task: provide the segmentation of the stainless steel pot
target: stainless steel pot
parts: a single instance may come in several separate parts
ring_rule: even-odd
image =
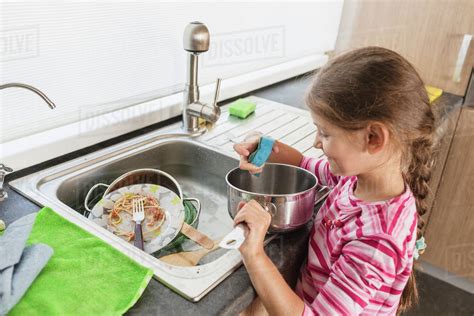
[[[197,213],[192,223],[188,223],[192,226],[199,218],[201,210],[201,205],[199,200],[195,198],[184,198],[181,188],[177,181],[172,176],[165,172],[157,169],[143,168],[145,169],[137,169],[126,173],[120,176],[109,185],[103,183],[99,183],[93,186],[88,192],[85,198],[84,206],[89,213],[92,211],[89,208],[89,200],[92,193],[97,187],[102,186],[107,188],[103,195],[104,197],[109,193],[119,189],[119,188],[135,184],[141,184],[146,183],[160,185],[169,189],[178,195],[182,201],[190,201],[197,204]]]
[[[266,163],[259,177],[250,174],[249,172],[238,168],[232,169],[226,176],[228,195],[228,212],[233,219],[242,205],[252,199],[257,200],[272,216],[269,232],[284,232],[294,230],[306,224],[312,217],[314,208],[317,179],[314,174],[304,169],[294,166],[284,164]]]

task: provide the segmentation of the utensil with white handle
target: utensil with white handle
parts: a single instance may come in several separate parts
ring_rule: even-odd
[[[143,200],[139,200],[135,199],[133,201],[132,207],[133,217],[133,221],[135,221],[135,232],[134,245],[139,248],[139,249],[144,250],[143,236],[141,222],[144,220],[145,216],[144,205]]]
[[[220,247],[226,249],[238,249],[242,244],[245,240],[244,230],[244,224],[238,224],[232,231],[225,236],[219,244]]]

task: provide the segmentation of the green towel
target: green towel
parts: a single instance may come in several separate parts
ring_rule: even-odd
[[[8,315],[121,315],[134,305],[146,287],[153,274],[152,270],[145,268],[95,236],[63,218],[49,208],[43,208],[38,214],[29,239],[28,244],[45,243],[54,249],[54,254],[45,267],[20,301],[11,311]]]

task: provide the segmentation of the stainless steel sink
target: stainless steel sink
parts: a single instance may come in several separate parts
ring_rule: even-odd
[[[142,168],[150,168],[159,169],[172,175],[179,183],[187,196],[196,197],[202,201],[204,209],[226,209],[226,185],[224,177],[228,171],[237,165],[236,160],[189,139],[181,139],[172,138],[162,140],[152,147],[144,150],[133,151],[120,159],[110,161],[106,164],[99,164],[68,177],[63,177],[58,183],[55,195],[58,200],[80,213],[84,212],[83,202],[87,192],[95,183],[110,183],[121,175],[129,171]],[[50,186],[40,185],[39,190],[48,193],[54,193]],[[46,182],[52,182],[49,178]]]
[[[179,183],[185,196],[197,198],[201,201],[202,212],[199,218],[199,230],[207,234],[210,238],[215,239],[222,237],[232,229],[233,223],[227,212],[227,198],[225,176],[228,171],[237,165],[236,160],[189,139],[178,139],[172,138],[160,140],[156,145],[146,149],[134,151],[122,158],[108,163],[96,166],[90,169],[59,180],[55,193],[51,190],[52,186],[40,186],[39,190],[49,195],[55,195],[58,200],[81,214],[85,213],[83,202],[88,191],[94,184],[99,183],[109,184],[119,176],[132,170],[144,168],[150,168],[162,170],[173,176]],[[187,241],[181,246],[185,250],[191,250],[199,248],[193,241]],[[221,254],[222,250],[214,253],[204,258],[208,261],[215,258],[216,254]],[[164,253],[159,252],[152,255],[159,257]],[[90,203],[91,208],[95,203]]]
[[[233,222],[227,211],[227,203],[225,174],[238,164],[237,160],[191,138],[170,136],[157,134],[135,139],[16,180],[9,183],[13,188],[42,205],[49,206],[56,212],[107,242],[140,263],[153,269],[156,277],[162,282],[189,300],[197,301],[240,265],[241,259],[238,251],[219,251],[211,256],[212,260],[206,259],[208,263],[195,267],[180,267],[169,265],[160,261],[152,255],[145,253],[92,222],[82,215],[84,211],[83,202],[87,191],[96,183],[110,183],[120,175],[128,171],[140,168],[154,168],[162,170],[174,176],[180,184],[185,195],[200,199],[202,207],[198,228],[212,238],[221,237],[232,229]],[[195,246],[190,240],[182,245],[187,250]]]
[[[147,254],[94,223],[82,215],[85,210],[83,204],[86,193],[96,183],[110,183],[119,176],[129,171],[140,168],[155,168],[167,172],[177,179],[183,190],[184,195],[200,199],[202,207],[198,228],[214,240],[221,237],[232,229],[233,222],[227,211],[227,200],[225,174],[238,165],[238,157],[232,150],[232,141],[240,140],[247,131],[257,128],[311,155],[320,154],[311,147],[314,134],[313,124],[305,123],[307,112],[251,96],[258,105],[256,114],[244,121],[229,117],[226,107],[222,107],[222,116],[214,129],[194,139],[180,134],[180,123],[168,127],[124,142],[10,182],[10,186],[27,197],[42,205],[51,207],[54,211],[105,241],[117,249],[143,265],[152,268],[156,278],[179,294],[192,301],[198,301],[242,263],[238,250],[219,250],[205,258],[202,265],[194,267],[180,267],[169,265],[159,260],[153,255]],[[183,243],[184,250],[191,250],[196,245],[190,241]],[[325,196],[326,191],[321,190],[316,197],[320,199]],[[302,123],[310,127],[302,128]]]

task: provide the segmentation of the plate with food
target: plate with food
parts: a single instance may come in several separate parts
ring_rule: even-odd
[[[135,221],[133,221],[132,206],[135,199],[144,201],[145,217],[142,226],[144,245],[144,251],[148,253],[154,253],[169,244],[178,234],[182,227],[185,215],[184,205],[178,195],[167,188],[162,186],[151,184],[137,184],[123,187],[104,196],[93,208],[88,218],[133,245]]]

